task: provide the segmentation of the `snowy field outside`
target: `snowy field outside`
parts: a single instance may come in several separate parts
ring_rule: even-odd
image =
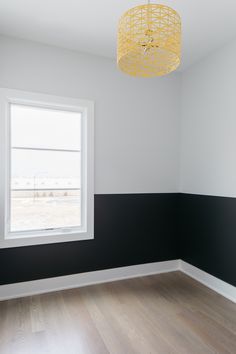
[[[14,179],[12,184],[11,211],[11,231],[33,230],[57,228],[75,227],[80,225],[80,191],[76,189],[76,180],[70,179],[36,179],[23,178],[19,179]]]

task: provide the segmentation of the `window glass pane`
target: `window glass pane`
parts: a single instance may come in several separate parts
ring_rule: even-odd
[[[10,228],[10,232],[21,231],[43,230],[47,229],[75,227],[81,226],[81,163],[80,142],[80,132],[75,134],[75,128],[80,131],[81,119],[80,114],[71,115],[70,111],[67,120],[59,114],[57,122],[56,116],[43,118],[43,124],[39,123],[39,115],[34,116],[35,110],[30,107],[32,122],[29,123],[30,119],[30,114],[26,119],[21,110],[17,110],[16,105],[11,106],[16,108],[11,119],[11,173]],[[42,126],[47,132],[43,139],[43,133]],[[51,130],[53,122],[55,133]],[[66,115],[69,112],[58,112]],[[32,123],[33,121],[37,122],[35,127]],[[28,109],[28,107],[23,107],[23,109]],[[66,136],[63,137],[62,131]],[[62,142],[59,137],[64,141]]]
[[[75,227],[81,225],[80,206],[80,190],[46,190],[33,190],[23,191],[15,190],[11,192],[11,232],[21,231],[40,230],[55,228]]]
[[[81,146],[81,113],[56,110],[34,107],[21,105],[11,104],[10,110],[11,114],[11,145],[17,147],[33,147],[42,148],[65,149],[80,150]]]

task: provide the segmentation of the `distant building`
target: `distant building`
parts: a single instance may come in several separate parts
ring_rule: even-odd
[[[32,197],[36,198],[57,197],[65,197],[76,196],[79,194],[80,186],[80,182],[79,178],[58,178],[34,177],[30,178],[24,177],[13,177],[11,181],[11,188],[13,197],[25,198]]]

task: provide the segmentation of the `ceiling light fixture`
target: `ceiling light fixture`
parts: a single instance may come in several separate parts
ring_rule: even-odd
[[[118,66],[122,71],[132,76],[143,77],[163,76],[175,70],[180,65],[181,45],[181,19],[178,13],[170,7],[163,5],[150,3],[149,0],[146,5],[137,6],[124,13],[119,22],[118,35],[117,60]]]

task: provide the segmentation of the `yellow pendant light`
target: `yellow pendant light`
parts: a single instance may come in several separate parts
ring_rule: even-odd
[[[157,4],[151,4],[149,0],[146,5],[137,6],[124,13],[119,22],[118,35],[117,60],[118,66],[122,71],[132,76],[143,77],[163,76],[175,70],[180,65],[181,47],[181,20],[179,14],[174,10],[168,6]]]

